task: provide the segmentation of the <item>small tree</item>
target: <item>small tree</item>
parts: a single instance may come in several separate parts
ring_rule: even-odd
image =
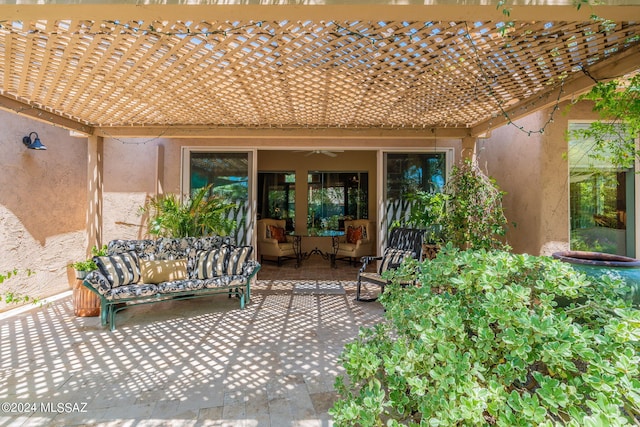
[[[446,209],[443,221],[445,232],[445,240],[460,248],[489,249],[505,248],[506,246],[500,238],[505,235],[507,222],[503,212],[502,201],[504,193],[497,187],[496,183],[482,172],[476,163],[466,159],[459,165],[454,168],[452,174],[444,188],[447,199]]]

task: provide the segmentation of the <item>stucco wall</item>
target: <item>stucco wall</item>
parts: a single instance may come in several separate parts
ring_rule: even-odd
[[[570,120],[592,120],[597,118],[592,112],[591,104],[583,102],[575,105],[562,104],[553,116],[553,121],[548,123],[552,109],[542,110],[510,125],[494,130],[488,139],[479,140],[477,145],[480,165],[485,165],[490,175],[495,178],[501,189],[507,192],[504,199],[505,213],[510,224],[507,239],[515,252],[548,255],[555,251],[569,248],[569,193],[566,131]],[[531,135],[518,129],[520,126],[526,131],[533,131]],[[543,134],[536,132],[544,128]]]
[[[0,288],[2,292],[11,290],[35,296],[46,297],[69,289],[69,280],[74,274],[67,266],[71,262],[84,258],[86,254],[85,223],[87,156],[86,139],[70,137],[69,131],[38,122],[4,111],[0,111],[0,122],[3,130],[0,136],[0,274],[16,268],[22,272],[29,269],[36,273],[30,277],[22,274],[3,283]],[[22,138],[33,131],[37,132],[41,140],[47,147],[46,151],[29,150],[22,144]],[[6,309],[6,305],[0,304],[0,310]]]

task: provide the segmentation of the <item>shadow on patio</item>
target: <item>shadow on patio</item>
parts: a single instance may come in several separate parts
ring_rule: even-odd
[[[245,310],[240,310],[236,300],[221,296],[186,301],[166,302],[130,308],[118,315],[118,329],[113,332],[100,326],[99,318],[74,318],[71,296],[22,314],[0,320],[2,343],[0,354],[0,401],[20,404],[4,406],[0,418],[0,425],[68,425],[275,426],[327,426],[332,424],[327,413],[335,398],[333,380],[342,369],[337,360],[344,344],[355,337],[360,327],[378,322],[383,315],[379,303],[367,304],[354,302],[356,268],[341,263],[335,270],[310,260],[304,267],[265,265],[252,292],[252,300]],[[309,282],[321,289],[309,293]]]

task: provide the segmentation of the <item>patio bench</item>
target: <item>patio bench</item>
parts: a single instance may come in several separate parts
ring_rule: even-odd
[[[250,283],[261,267],[259,263],[251,258],[253,246],[235,246],[230,238],[214,237],[161,238],[157,240],[112,240],[107,246],[107,256],[93,258],[99,268],[89,273],[83,282],[84,286],[97,294],[101,302],[100,318],[102,326],[109,324],[111,331],[115,330],[115,321],[116,313],[128,307],[170,300],[194,299],[223,293],[239,298],[241,310],[250,299]]]

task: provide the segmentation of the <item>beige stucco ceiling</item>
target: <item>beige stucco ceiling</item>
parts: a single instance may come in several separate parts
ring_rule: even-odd
[[[564,2],[540,2],[535,6],[512,5],[509,18],[494,6],[479,1],[445,2],[436,6],[409,1],[403,6],[381,1],[339,2],[251,2],[231,1],[149,2],[75,0],[59,2],[17,1],[0,7],[0,62],[0,107],[89,134],[206,136],[220,129],[438,129],[441,135],[476,135],[588,89],[595,79],[612,78],[640,67],[640,3],[626,0],[600,9],[578,10]],[[596,11],[602,16],[620,19],[607,30],[588,16]],[[554,20],[541,18],[544,11]],[[508,18],[514,26],[504,27]]]

